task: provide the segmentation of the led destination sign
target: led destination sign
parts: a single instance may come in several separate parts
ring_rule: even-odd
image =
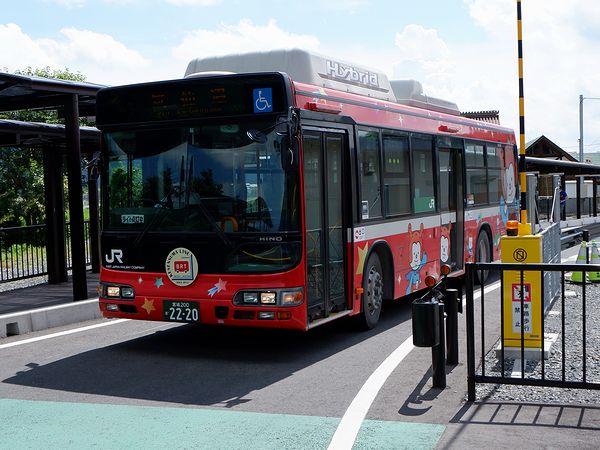
[[[259,75],[235,75],[177,80],[101,89],[97,97],[97,126],[151,122],[240,115],[252,115],[268,113],[280,113],[286,110],[287,97],[284,80],[281,74],[264,74]]]

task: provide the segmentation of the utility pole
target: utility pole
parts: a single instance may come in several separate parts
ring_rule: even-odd
[[[583,134],[583,100],[600,100],[600,97],[585,97],[580,94],[579,99],[579,131],[580,135],[579,140],[579,162],[584,163],[584,146],[583,141],[584,143]]]
[[[579,132],[580,136],[579,141],[579,162],[583,163],[584,162],[583,157],[584,157],[583,146],[583,102],[584,98],[582,94],[579,97]]]

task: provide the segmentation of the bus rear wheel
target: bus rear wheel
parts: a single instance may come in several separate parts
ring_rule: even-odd
[[[476,262],[481,263],[487,263],[491,261],[490,242],[488,235],[483,229],[479,234],[477,239],[476,250]],[[475,273],[476,280],[480,285],[484,283],[489,276],[489,270],[476,270]]]
[[[384,282],[380,260],[377,254],[373,253],[369,258],[363,274],[363,297],[361,319],[361,325],[366,329],[373,329],[378,323],[382,307],[384,288]]]

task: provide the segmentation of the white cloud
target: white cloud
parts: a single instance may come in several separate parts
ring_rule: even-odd
[[[425,86],[429,83],[440,84],[451,75],[454,65],[451,52],[444,40],[440,38],[436,30],[428,29],[416,24],[409,24],[395,36],[395,45],[397,49],[395,55],[393,78],[409,78],[408,74],[419,79]]]
[[[42,67],[54,64],[53,59],[41,48],[39,44],[22,31],[18,25],[14,24],[7,24],[5,25],[0,25],[0,41],[6,43],[10,42],[10,45],[4,45],[0,46],[0,60],[3,67],[10,71],[21,69],[27,66]]]
[[[415,78],[422,82],[427,94],[456,102],[462,110],[499,109],[502,123],[518,131],[517,23],[515,3],[504,0],[462,0],[478,32],[469,42],[453,40],[455,35],[448,35],[423,24],[411,24],[397,30],[393,40],[382,34],[380,44],[374,48],[352,41],[335,46],[320,41],[316,34],[290,32],[280,27],[274,19],[259,24],[247,19],[188,32],[165,58],[151,60],[114,37],[88,30],[64,28],[58,38],[34,39],[15,24],[0,24],[0,39],[11,44],[0,47],[0,64],[11,71],[29,66],[38,67],[68,68],[83,73],[93,82],[112,84],[181,77],[189,60],[199,57],[296,47],[319,52],[381,70],[394,78]],[[522,2],[526,128],[527,140],[543,134],[568,150],[576,150],[578,134],[578,96],[600,97],[598,45],[600,38],[600,3],[587,0],[546,0]],[[584,138],[590,149],[600,150],[600,101],[585,101]],[[352,0],[353,7],[362,8],[367,0]],[[64,5],[82,4],[85,0],[72,0]],[[107,2],[130,2],[135,0],[103,0]],[[202,0],[196,4],[208,5],[212,0]],[[330,7],[341,4],[336,0]]]
[[[505,37],[504,31],[506,27],[515,24],[516,20],[516,4],[514,1],[498,0],[463,0],[468,8],[470,16],[474,19],[475,23],[482,27],[485,31],[498,37]]]
[[[464,0],[470,15],[481,33],[471,42],[453,42],[450,36],[443,36],[436,30],[417,24],[407,25],[396,33],[394,43],[376,50],[362,49],[356,52],[360,60],[350,54],[344,58],[359,62],[367,60],[372,67],[383,69],[392,78],[412,78],[422,81],[426,94],[456,102],[462,111],[499,109],[502,124],[514,129],[518,137],[519,129],[517,49],[517,13],[515,3],[504,0]],[[527,141],[544,134],[567,150],[577,150],[579,133],[578,122],[578,96],[600,97],[600,89],[597,75],[600,71],[600,60],[597,56],[599,32],[596,24],[600,21],[600,2],[587,2],[583,0],[549,0],[541,2],[522,2],[526,131]],[[586,150],[600,150],[600,101],[585,102],[584,139]]]
[[[137,67],[146,63],[145,59],[136,51],[129,49],[123,44],[117,41],[110,35],[98,33],[86,30],[79,30],[75,28],[65,28],[60,31],[67,38],[66,42],[49,41],[49,40],[42,41],[42,45],[55,53],[61,60],[68,61],[84,61],[97,64],[100,63],[108,67],[121,67],[125,69]]]
[[[190,32],[177,47],[172,50],[175,58],[186,62],[194,58],[255,51],[270,50],[276,48],[292,48],[296,47],[311,50],[318,50],[319,42],[315,36],[289,33],[278,26],[275,20],[270,20],[265,26],[254,25],[252,21],[245,19],[234,25],[221,24],[217,30],[197,30]]]
[[[411,24],[406,26],[402,32],[396,34],[395,39],[395,44],[399,51],[398,56],[403,59],[416,60],[430,60],[443,59],[448,57],[449,53],[447,45],[438,35],[437,31],[433,29],[427,29],[419,25]]]
[[[600,97],[596,74],[600,73],[600,62],[597,57],[598,35],[597,24],[600,20],[600,3],[583,0],[547,0],[534,2],[522,2],[522,24],[526,139],[530,140],[543,134],[568,151],[576,151],[578,144],[578,94]],[[515,3],[498,0],[465,0],[471,16],[485,33],[482,38],[486,45],[475,44],[455,46],[457,58],[457,82],[462,80],[464,86],[453,91],[464,100],[463,106],[473,105],[483,109],[500,109],[502,122],[518,131],[517,11]],[[588,111],[584,118],[584,142],[600,143],[600,128],[593,125],[600,122],[600,100],[596,106],[590,101]],[[600,150],[600,145],[586,147],[586,150]]]
[[[65,28],[60,31],[64,39],[59,40],[46,38],[40,39],[33,39],[25,33],[15,24],[0,25],[0,40],[12,44],[0,46],[0,60],[7,70],[12,71],[29,66],[36,68],[49,66],[56,69],[66,67],[73,71],[83,73],[90,82],[105,84],[121,83],[125,81],[139,81],[139,72],[151,64],[139,52],[130,49],[109,35],[73,28]]]

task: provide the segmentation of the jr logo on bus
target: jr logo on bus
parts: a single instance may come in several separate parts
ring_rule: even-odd
[[[180,247],[171,251],[167,257],[165,263],[165,270],[169,279],[177,286],[187,286],[193,283],[197,276],[198,272],[198,264],[195,255],[190,250]]]

